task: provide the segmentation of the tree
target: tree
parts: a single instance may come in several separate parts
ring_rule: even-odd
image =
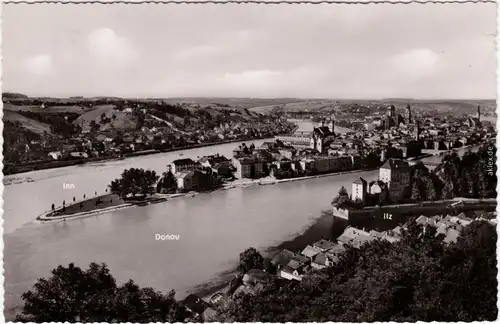
[[[113,180],[109,186],[111,192],[118,195],[123,198],[129,195],[136,196],[137,194],[146,195],[152,194],[156,191],[154,185],[157,181],[159,177],[156,175],[155,171],[140,169],[133,168],[124,170],[122,174],[120,179]]]
[[[390,193],[387,185],[385,183],[384,186],[383,185],[382,190],[379,195],[378,205],[382,206],[390,204],[391,200],[390,197]]]
[[[91,132],[95,132],[99,130],[100,128],[100,126],[95,122],[97,121],[94,120],[90,121],[90,126]]]
[[[52,275],[49,279],[41,278],[35,283],[33,289],[21,295],[24,301],[23,314],[17,317],[15,321],[28,322],[176,322],[185,320],[185,313],[179,310],[184,308],[175,299],[175,292],[171,291],[167,296],[150,288],[140,288],[130,280],[121,287],[117,286],[116,281],[105,264],[90,263],[88,270],[83,270],[72,263],[67,267],[59,266],[52,271]]]
[[[164,173],[163,176],[160,181],[157,190],[159,192],[175,193],[178,189],[178,186],[177,181],[175,177],[171,171]]]
[[[340,209],[344,209],[350,206],[351,200],[348,193],[346,188],[343,185],[339,190],[338,195],[333,199],[331,204],[335,207]]]
[[[251,247],[246,250],[240,254],[240,262],[238,266],[238,271],[242,272],[240,273],[245,273],[252,269],[256,268],[257,269],[262,269],[264,265],[264,260],[262,256],[255,248]]]

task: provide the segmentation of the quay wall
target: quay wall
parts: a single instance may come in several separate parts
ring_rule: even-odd
[[[497,202],[495,198],[489,199],[468,199],[454,198],[456,199],[437,201],[429,201],[420,203],[392,205],[384,206],[368,207],[361,209],[340,209],[333,207],[332,211],[334,216],[347,220],[351,223],[356,224],[361,224],[369,220],[377,218],[395,222],[399,222],[404,221],[413,216],[433,216],[437,214],[446,214],[452,212],[463,212],[477,210],[496,211]]]
[[[48,215],[53,212],[51,211],[43,214],[37,217],[37,220],[42,221],[51,221],[71,219],[87,217],[118,210],[131,207],[135,207],[137,205],[130,203],[126,203],[124,204],[95,210],[67,215],[49,217]]]

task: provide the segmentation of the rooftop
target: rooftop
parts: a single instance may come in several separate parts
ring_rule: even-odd
[[[178,159],[173,161],[172,163],[177,166],[190,165],[195,164],[195,163],[192,159],[188,158],[183,158],[185,159]]]
[[[405,161],[400,159],[396,159],[390,158],[381,166],[381,169],[387,169],[391,170],[398,169],[409,168],[409,166],[408,162]]]
[[[322,251],[318,248],[309,245],[300,253],[303,255],[310,258],[314,257],[317,254],[321,252]]]
[[[202,314],[208,307],[208,304],[205,302],[199,297],[193,294],[192,294],[188,296],[183,300],[183,304],[193,312],[198,314]]]
[[[314,243],[313,242],[313,246],[323,250],[327,250],[335,246],[336,246],[336,244],[330,241],[323,239],[322,239],[318,241]]]
[[[366,185],[367,183],[367,181],[361,177],[357,179],[352,183],[355,184],[359,184]]]
[[[285,266],[295,255],[295,253],[286,249],[284,249],[276,255],[273,258],[271,262],[273,264],[276,266],[277,265]]]

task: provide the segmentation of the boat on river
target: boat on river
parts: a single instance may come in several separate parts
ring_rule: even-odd
[[[259,182],[259,185],[274,185],[278,183],[276,180],[272,180],[274,181],[269,181],[265,182],[263,181]]]

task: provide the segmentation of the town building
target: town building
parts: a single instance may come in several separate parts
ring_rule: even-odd
[[[345,250],[344,246],[338,244],[334,244],[331,248],[315,255],[311,263],[311,267],[315,269],[321,269],[332,266],[339,261],[340,256]]]
[[[190,321],[195,322],[200,320],[204,320],[208,319],[216,314],[216,312],[211,305],[207,302],[203,300],[198,296],[191,294],[186,297],[182,302],[189,315]]]
[[[184,191],[188,191],[195,190],[199,188],[199,181],[197,173],[195,171],[191,170],[192,171],[185,171],[176,173],[175,176],[177,183],[178,190]]]
[[[352,200],[356,201],[358,199],[362,201],[364,201],[366,197],[367,193],[368,187],[367,181],[361,177],[360,177],[352,183]]]
[[[400,123],[404,123],[404,118],[399,114],[396,115],[395,107],[396,106],[392,105],[388,107],[388,110],[387,114],[384,119],[383,122],[384,129],[388,130],[392,127],[399,127]]]
[[[389,190],[389,194],[392,201],[396,203],[400,201],[403,197],[404,191],[410,186],[411,180],[411,168],[407,162],[403,160],[399,159],[394,159],[390,158],[380,167],[379,174],[379,180],[387,184]]]
[[[273,277],[272,275],[259,269],[252,269],[245,273],[242,279],[243,284],[250,287],[253,287],[259,284],[265,284],[269,279]]]
[[[313,246],[307,245],[301,253],[303,255],[312,260],[316,255],[322,252],[321,249],[318,248]]]
[[[296,259],[291,259],[288,263],[280,272],[280,276],[285,279],[301,281],[303,277],[306,272],[307,267],[307,263]]]
[[[358,248],[364,244],[371,241],[375,240],[376,238],[372,236],[368,232],[352,227],[347,227],[343,233],[336,240],[342,245],[351,245],[354,247]]]
[[[170,164],[168,165],[167,169],[174,174],[181,172],[190,171],[195,170],[199,165],[198,163],[189,158],[185,158],[183,159],[178,159],[174,161]]]
[[[319,249],[323,252],[324,252],[335,246],[336,246],[336,244],[328,240],[322,239],[318,241],[314,243],[313,242],[313,247],[315,247]]]
[[[301,281],[303,276],[306,271],[310,261],[307,257],[294,253],[291,251],[284,249],[276,255],[274,257],[271,261],[278,271],[279,276],[285,279],[292,280],[296,280]]]
[[[264,175],[263,168],[264,162],[255,157],[243,157],[235,159],[236,171],[236,177],[241,179],[246,178],[250,178],[255,179],[260,178]]]
[[[312,148],[312,131],[297,131],[290,135],[286,135],[276,136],[275,139],[281,141],[284,145],[293,147],[297,150],[302,150]]]
[[[53,159],[54,160],[58,160],[62,158],[62,153],[59,151],[52,151],[47,154],[47,156]]]

